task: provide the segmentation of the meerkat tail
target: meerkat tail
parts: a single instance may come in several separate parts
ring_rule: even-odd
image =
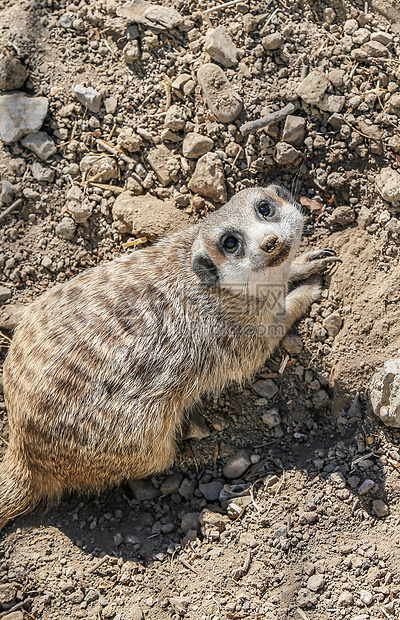
[[[6,523],[15,517],[32,511],[44,502],[46,505],[53,504],[58,498],[60,494],[57,490],[53,489],[50,494],[44,483],[38,475],[33,481],[34,476],[25,463],[21,459],[19,455],[15,454],[9,447],[2,462],[0,464],[0,531],[6,524]]]

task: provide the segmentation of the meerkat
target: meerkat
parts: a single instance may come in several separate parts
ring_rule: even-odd
[[[55,286],[30,305],[15,333],[4,366],[4,393],[10,428],[9,444],[0,469],[0,529],[12,518],[40,506],[50,507],[71,491],[92,492],[130,479],[148,477],[169,467],[175,458],[177,441],[188,411],[206,395],[218,395],[228,383],[249,380],[262,366],[294,322],[304,314],[311,303],[319,298],[322,282],[321,274],[331,262],[338,260],[330,249],[310,252],[295,258],[301,238],[303,217],[293,197],[281,187],[274,185],[264,188],[245,189],[202,221],[183,231],[171,235],[148,247],[81,273],[64,284]]]

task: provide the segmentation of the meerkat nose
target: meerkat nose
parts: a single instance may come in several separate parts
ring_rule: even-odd
[[[282,245],[282,240],[275,234],[273,234],[264,239],[260,246],[260,249],[269,254],[274,253],[280,249]]]

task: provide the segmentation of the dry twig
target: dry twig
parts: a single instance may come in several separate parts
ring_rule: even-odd
[[[5,217],[15,209],[21,205],[23,201],[22,199],[18,199],[8,207],[1,213],[0,214],[0,220],[4,219]]]
[[[279,122],[284,119],[289,115],[293,113],[299,106],[298,100],[293,100],[295,101],[290,102],[280,110],[271,113],[261,118],[254,121],[250,121],[246,123],[240,127],[240,132],[244,135],[254,132],[267,126]]]

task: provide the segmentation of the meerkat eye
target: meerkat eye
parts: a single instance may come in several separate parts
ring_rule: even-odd
[[[274,211],[273,207],[270,201],[266,200],[264,200],[257,204],[257,210],[262,217],[266,219],[272,215]]]
[[[233,253],[238,249],[239,243],[238,239],[233,235],[229,234],[229,235],[224,236],[221,241],[222,246],[224,250],[230,253]]]

